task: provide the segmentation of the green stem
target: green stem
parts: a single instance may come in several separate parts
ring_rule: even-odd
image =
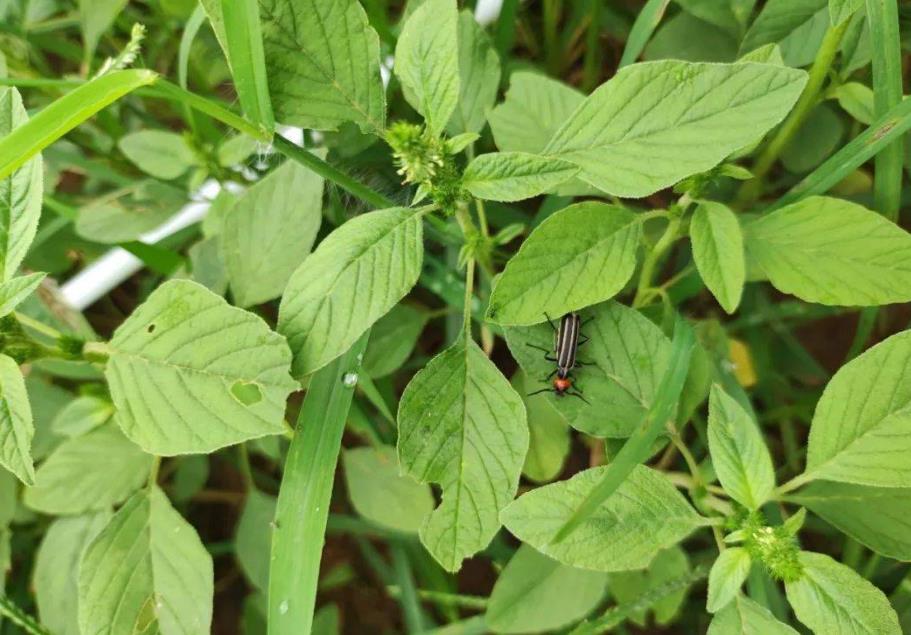
[[[784,484],[776,488],[774,498],[779,499],[781,498],[786,494],[800,487],[813,480],[814,480],[815,476],[805,471],[804,473],[800,474]]]
[[[138,92],[142,96],[162,98],[184,104],[260,141],[267,143],[273,139],[269,131],[250,122],[241,116],[225,108],[216,102],[186,90],[164,79],[159,79],[156,85]]]
[[[551,74],[556,74],[560,72],[561,58],[561,52],[559,46],[559,30],[560,0],[543,0],[543,13],[542,18],[543,22],[544,44],[547,68]]]
[[[401,544],[392,544],[390,548],[393,562],[393,568],[399,591],[399,599],[403,610],[407,632],[410,635],[424,632],[422,611],[419,600],[408,558],[404,548]]]
[[[645,258],[640,274],[636,293],[633,303],[634,308],[638,308],[644,305],[652,289],[657,266],[661,258],[679,237],[678,233],[682,222],[679,217],[671,218],[664,233]]]
[[[751,171],[755,177],[743,185],[737,197],[737,204],[743,208],[748,208],[763,194],[764,179],[781,154],[801,127],[812,110],[817,104],[823,86],[839,48],[849,21],[844,21],[841,25],[829,27],[809,74],[807,83],[793,110],[760,155]]]
[[[14,316],[19,323],[23,326],[33,330],[55,340],[56,340],[64,335],[59,331],[27,315],[20,312],[14,312]]]
[[[422,589],[416,591],[418,598],[436,603],[476,610],[485,610],[488,605],[488,599],[480,596],[467,595]],[[391,586],[386,588],[392,597],[398,597],[402,594],[402,590],[397,586]]]
[[[49,631],[34,618],[29,615],[15,604],[9,597],[0,594],[0,615],[6,617],[13,623],[18,626],[29,635],[51,635]]]

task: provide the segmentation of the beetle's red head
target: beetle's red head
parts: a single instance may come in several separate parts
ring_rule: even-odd
[[[553,381],[554,390],[561,395],[566,392],[571,388],[572,384],[572,380],[567,377],[555,377]]]

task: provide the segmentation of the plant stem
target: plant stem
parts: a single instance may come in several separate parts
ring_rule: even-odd
[[[485,610],[488,605],[488,599],[480,596],[467,595],[422,589],[417,589],[416,593],[418,598],[441,604],[450,605],[468,609],[481,610]],[[397,586],[390,586],[387,589],[391,596],[398,597],[402,594],[402,590]]]
[[[34,618],[29,615],[15,604],[10,598],[4,595],[0,595],[0,615],[7,617],[12,623],[18,626],[29,635],[51,635],[49,631]]]
[[[812,474],[805,472],[800,474],[784,484],[776,488],[774,496],[777,499],[811,481],[815,478]]]
[[[744,183],[738,194],[736,202],[741,208],[748,208],[763,194],[764,179],[781,154],[801,127],[812,110],[817,104],[823,86],[839,48],[849,21],[844,21],[841,25],[829,27],[810,71],[807,83],[793,110],[762,152],[751,170],[755,178]]]
[[[61,332],[31,317],[20,312],[14,312],[14,317],[21,325],[40,333],[52,339],[56,340],[62,336]]]
[[[678,233],[682,222],[678,216],[670,219],[664,233],[645,258],[639,279],[636,293],[633,303],[633,308],[639,308],[644,304],[652,287],[657,265],[664,254],[678,238]]]
[[[407,632],[410,635],[424,632],[422,611],[415,586],[414,580],[407,555],[402,545],[393,543],[390,547],[393,563],[393,568],[399,591],[399,599],[403,610]]]
[[[560,72],[561,59],[561,52],[559,48],[559,31],[558,31],[560,8],[560,0],[543,0],[543,15],[542,15],[544,39],[544,45],[547,68],[551,74],[556,74]]]

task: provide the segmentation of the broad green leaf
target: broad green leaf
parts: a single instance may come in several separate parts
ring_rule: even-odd
[[[101,197],[81,208],[75,222],[76,233],[88,240],[101,243],[120,243],[139,239],[141,235],[154,229],[164,223],[187,203],[187,195],[183,190],[158,181],[147,179]]]
[[[148,129],[126,135],[118,141],[118,146],[125,156],[141,170],[153,177],[165,180],[175,179],[179,177],[198,161],[183,136],[172,132]]]
[[[878,487],[823,481],[811,483],[788,499],[804,506],[843,532],[881,555],[901,561],[911,561],[911,489]]]
[[[384,316],[377,321],[371,330],[370,337],[362,364],[363,371],[375,379],[389,375],[403,365],[413,350],[422,331],[428,320],[427,312],[406,304],[397,304]]]
[[[25,489],[24,503],[32,509],[49,514],[79,514],[89,511],[106,509],[125,500],[130,494],[142,486],[148,477],[153,458],[131,443],[114,425],[107,425],[82,436],[63,441],[40,466],[36,474],[35,485]]]
[[[420,273],[423,254],[421,214],[412,209],[392,208],[361,215],[343,224],[318,245],[291,276],[282,298],[277,329],[286,336],[294,355],[293,373],[299,377],[312,373],[343,353],[375,322],[386,313],[412,289]]]
[[[578,167],[566,161],[522,152],[502,152],[481,155],[474,159],[465,170],[463,177],[463,184],[474,197],[488,200],[509,202],[521,200],[542,194],[573,178],[579,171]]]
[[[271,97],[276,120],[281,123],[319,130],[334,130],[346,122],[355,122],[363,132],[380,133],[385,127],[385,92],[380,75],[380,57],[379,38],[368,22],[367,15],[357,0],[262,0],[260,4],[262,36]]]
[[[193,528],[172,507],[162,492],[157,489],[150,492],[143,490],[129,499],[88,547],[79,570],[79,624],[82,632],[103,635],[119,635],[123,633],[160,633],[164,635],[184,635],[209,632],[212,617],[213,583],[212,560]]]
[[[401,83],[406,99],[423,116],[430,131],[435,135],[441,133],[455,111],[460,100],[460,61],[458,36],[459,18],[455,0],[426,0],[406,21],[396,45],[394,71]]]
[[[595,609],[604,596],[608,580],[604,573],[578,569],[561,564],[542,554],[527,545],[522,545],[500,574],[491,594],[485,618],[487,624],[494,633],[526,633],[558,630],[581,619]]]
[[[787,65],[797,67],[805,66],[811,63],[815,57],[829,24],[828,0],[769,0],[749,28],[741,43],[741,53],[747,53],[762,45],[774,43],[779,45]]]
[[[84,515],[58,518],[50,524],[37,552],[32,582],[41,622],[57,635],[79,635],[77,605],[77,588],[79,564],[86,548],[107,524],[111,515],[108,510]]]
[[[109,400],[89,395],[83,395],[74,399],[58,412],[51,423],[51,428],[55,434],[68,438],[78,437],[102,425],[111,419],[114,414],[114,406]]]
[[[228,287],[228,281],[226,268],[223,258],[220,238],[216,237],[206,238],[192,245],[187,251],[191,269],[191,279],[204,286],[217,295],[224,295]]]
[[[728,314],[734,313],[740,301],[745,281],[745,260],[742,234],[738,220],[734,213],[725,205],[710,201],[701,201],[691,220],[690,231],[694,258],[699,273],[706,285]]]
[[[101,36],[113,25],[114,21],[127,5],[127,0],[79,0],[79,16],[83,39],[84,50],[83,59],[87,67],[92,58]]]
[[[35,291],[44,279],[46,274],[42,273],[34,273],[11,278],[5,281],[0,281],[0,317],[4,317],[10,313],[29,296]]]
[[[829,0],[828,4],[831,24],[838,25],[852,17],[864,4],[864,0]]]
[[[745,548],[737,547],[732,547],[721,552],[713,564],[708,578],[708,589],[707,610],[711,613],[715,613],[727,606],[739,592],[740,588],[750,572],[751,564],[751,557]]]
[[[715,25],[735,34],[739,34],[750,16],[755,0],[676,0],[678,4],[687,12],[707,22]]]
[[[531,233],[496,282],[487,312],[488,320],[507,325],[526,325],[540,323],[549,315],[556,317],[611,298],[623,289],[636,268],[641,224],[636,214],[624,208],[597,202],[587,202],[573,205],[550,216]]]
[[[489,38],[480,26],[470,11],[464,10],[459,13],[458,24],[459,80],[459,98],[454,112],[447,126],[447,132],[453,135],[469,132],[480,133],[486,122],[488,113],[494,106],[500,79],[500,63],[499,58]]]
[[[775,486],[775,476],[771,457],[756,423],[737,401],[728,395],[717,384],[712,387],[709,408],[708,438],[713,467],[725,491],[736,501],[751,510],[759,509],[769,498]]]
[[[282,432],[286,397],[299,386],[289,375],[291,355],[284,338],[270,331],[265,322],[257,316],[232,306],[200,285],[186,280],[173,280],[159,286],[116,331],[110,343],[111,354],[105,372],[117,412],[116,420],[127,436],[150,453],[165,455],[205,453],[246,440]]]
[[[589,364],[574,371],[573,376],[589,404],[572,397],[557,398],[551,392],[533,396],[531,400],[550,400],[570,425],[579,430],[598,437],[627,437],[634,431],[654,400],[660,380],[667,367],[671,343],[657,326],[637,311],[618,303],[608,302],[580,312],[584,323],[582,334],[591,339],[579,347],[578,360]],[[531,327],[511,328],[506,331],[507,343],[513,356],[528,375],[527,388],[531,392],[550,386],[550,381],[545,379],[554,369],[554,362],[547,361],[541,349],[552,350],[554,338],[552,327],[546,323]]]
[[[824,161],[841,146],[845,131],[843,119],[829,103],[819,103],[809,114],[782,152],[781,157],[782,163],[787,170],[795,174],[806,174]]]
[[[646,61],[673,59],[695,62],[733,62],[737,57],[739,41],[735,34],[725,29],[686,12],[681,12],[664,21],[654,35],[643,52],[642,58]]]
[[[261,146],[259,141],[245,134],[237,134],[219,145],[217,152],[217,156],[219,164],[225,167],[232,167],[243,163]]]
[[[880,487],[911,487],[911,385],[905,380],[911,358],[911,331],[905,331],[887,339],[843,366],[827,385],[816,407],[809,436],[806,477],[847,482]]]
[[[528,444],[525,410],[520,398],[499,371],[474,342],[463,338],[432,360],[410,382],[401,398],[398,415],[398,455],[403,471],[420,481],[438,483],[442,489],[442,503],[429,515],[420,531],[421,542],[447,571],[458,571],[463,559],[485,548],[500,527],[499,513],[514,497]]]
[[[752,600],[742,595],[737,595],[733,602],[715,615],[709,627],[707,635],[798,635],[797,631],[776,619],[769,610]]]
[[[237,527],[235,538],[235,553],[240,567],[250,582],[257,588],[265,592],[268,588],[272,529],[275,517],[276,505],[276,497],[260,492],[254,488],[249,490]]]
[[[310,252],[320,226],[322,213],[323,178],[312,171],[289,159],[281,166],[256,183],[239,198],[226,214],[221,235],[221,244],[234,301],[238,306],[247,307],[265,302],[280,296],[292,274]]]
[[[659,552],[645,570],[637,571],[614,572],[610,574],[609,592],[616,600],[619,607],[634,607],[641,604],[643,599],[652,597],[670,583],[677,583],[691,572],[690,564],[685,551],[678,545]],[[630,620],[640,626],[646,626],[649,612],[653,610],[656,624],[665,625],[672,621],[686,600],[687,588],[683,587],[671,593],[665,593],[654,600],[646,603],[639,610],[631,611]]]
[[[31,408],[23,377],[18,364],[10,357],[0,354],[0,464],[14,474],[25,484],[32,485],[36,482],[31,448],[35,430]]]
[[[897,616],[883,592],[848,566],[842,564],[823,554],[807,552],[801,552],[800,561],[803,567],[803,574],[799,580],[785,583],[787,597],[798,619],[817,635],[902,635]]]
[[[501,512],[502,523],[519,539],[558,561],[571,566],[607,572],[632,570],[645,568],[659,551],[677,543],[706,522],[692,508],[664,475],[640,464],[600,508],[562,541],[553,543],[553,538],[586,496],[599,482],[608,468],[601,467],[584,470],[569,480],[547,485],[526,493]]]
[[[831,305],[852,305],[871,306],[911,300],[911,235],[880,215],[854,203],[830,197],[810,197],[760,217],[746,225],[744,232],[748,258],[760,268],[776,288],[810,302]]]
[[[524,372],[520,370],[513,377],[511,381],[514,388],[522,397],[526,408],[529,431],[529,448],[522,471],[523,475],[530,480],[539,483],[549,482],[559,475],[570,450],[570,430],[565,420],[549,400],[536,399],[528,396],[530,384]]]
[[[774,43],[770,43],[761,46],[740,57],[738,61],[743,62],[756,62],[779,65],[784,65],[784,61],[782,55],[780,47]]]
[[[489,113],[488,119],[497,147],[503,152],[516,152],[539,153],[562,124],[584,100],[584,95],[567,85],[541,74],[527,71],[517,71],[510,76],[510,87],[506,94],[506,99]]]
[[[347,491],[353,507],[357,513],[372,522],[397,531],[417,533],[426,517],[434,510],[434,500],[429,486],[417,482],[408,476],[400,474],[395,448],[382,446],[377,448],[367,447],[345,450],[342,455]]]
[[[840,105],[844,110],[860,123],[870,126],[876,118],[875,113],[873,92],[871,88],[858,82],[848,82],[841,85],[835,90],[834,94]]]
[[[733,152],[757,140],[784,118],[799,96],[806,81],[806,73],[774,65],[753,63],[716,64],[661,61],[633,65],[623,69],[589,96],[565,122],[543,150],[544,154],[569,161],[581,167],[580,179],[606,193],[626,197],[643,197],[673,184],[688,176],[711,169]]]
[[[5,178],[0,176],[0,281],[6,281],[12,278],[25,256],[37,230],[41,209],[43,189],[42,158],[37,155]],[[0,86],[0,139],[8,139],[13,130],[20,129],[29,120],[20,96],[15,88]],[[0,143],[4,151],[21,152],[22,148],[4,148],[7,144]]]
[[[39,152],[103,108],[137,88],[154,83],[158,77],[157,73],[144,69],[135,69],[108,73],[84,84],[52,102],[28,121],[0,140],[0,180],[4,179],[33,158]]]

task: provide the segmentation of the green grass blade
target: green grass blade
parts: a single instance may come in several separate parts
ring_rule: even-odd
[[[506,60],[515,42],[516,30],[516,22],[519,0],[504,0],[497,23],[494,37],[495,47],[499,55],[501,60]]]
[[[272,542],[268,602],[268,635],[308,635],[311,631],[323,545],[335,472],[346,420],[354,392],[354,384],[346,385],[344,377],[357,373],[369,334],[369,329],[349,351],[320,370],[313,375],[298,418],[297,431],[288,453],[278,498]]]
[[[141,68],[110,73],[82,85],[53,102],[35,115],[25,124],[17,128],[0,141],[0,180],[4,179],[36,154],[99,111],[137,88],[154,83],[159,76],[152,71]]]
[[[821,194],[826,192],[883,149],[902,137],[911,127],[911,100],[904,100],[878,119],[866,130],[855,138],[790,190],[770,208],[775,209],[795,202],[809,196]]]
[[[227,52],[235,85],[243,111],[248,119],[270,132],[274,130],[275,121],[268,88],[267,75],[259,16],[259,3],[255,0],[222,0],[221,4],[225,28]]]
[[[619,64],[619,69],[635,62],[641,54],[663,17],[671,0],[649,0],[638,15],[632,27]]]
[[[902,102],[902,65],[897,2],[893,0],[866,0],[868,21],[871,30],[874,103],[874,114],[881,116]],[[893,220],[897,219],[900,205],[903,162],[903,145],[899,140],[883,148],[876,156],[875,165],[874,197],[875,207],[881,214]]]
[[[620,486],[636,466],[642,463],[648,456],[653,443],[664,430],[666,425],[672,418],[688,372],[690,359],[695,343],[694,332],[684,319],[678,316],[675,325],[669,364],[660,382],[655,398],[637,430],[628,440],[610,463],[602,481],[597,485],[556,534],[552,542],[557,543],[564,539],[599,508]]]
[[[390,547],[396,579],[399,591],[399,600],[405,620],[408,635],[423,633],[424,629],[422,611],[410,565],[409,559],[403,545],[393,543]]]

